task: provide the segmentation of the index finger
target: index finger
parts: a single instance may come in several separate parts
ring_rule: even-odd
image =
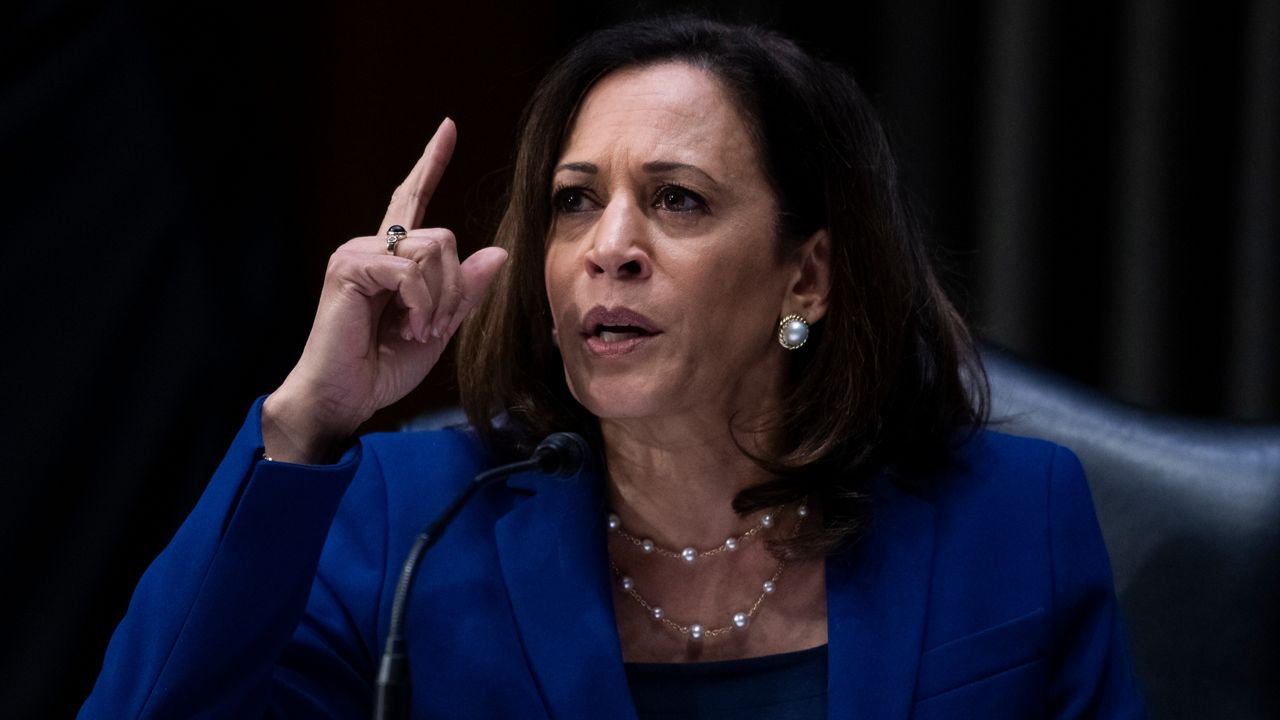
[[[378,233],[385,233],[391,225],[400,225],[410,229],[417,228],[422,220],[427,206],[449,162],[456,144],[456,127],[452,120],[446,116],[428,144],[424,152],[406,178],[394,192]]]

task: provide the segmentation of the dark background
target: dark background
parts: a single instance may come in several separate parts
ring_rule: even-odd
[[[0,226],[7,410],[0,448],[0,620],[0,713],[10,718],[71,716],[93,684],[107,640],[138,578],[192,506],[252,401],[281,382],[304,342],[328,254],[346,238],[374,233],[388,196],[445,114],[459,124],[459,147],[427,222],[453,228],[468,250],[486,243],[510,164],[517,114],[543,71],[580,34],[615,20],[676,7],[664,3],[552,2],[525,4],[394,2],[347,4],[323,1],[300,5],[27,2],[0,12],[0,159],[5,181]],[[985,339],[1125,401],[1172,413],[1245,421],[1280,421],[1280,2],[1200,4],[1141,1],[1050,3],[876,0],[825,12],[798,2],[725,3],[719,17],[766,22],[851,69],[880,105],[958,300]],[[448,370],[371,424],[379,429],[452,399]]]

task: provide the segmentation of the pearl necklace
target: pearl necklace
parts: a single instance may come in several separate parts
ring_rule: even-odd
[[[650,617],[678,634],[696,640],[716,637],[738,630],[745,630],[760,608],[766,597],[773,593],[787,565],[785,560],[780,561],[773,575],[761,585],[761,593],[749,609],[732,613],[730,625],[708,629],[701,623],[681,624],[667,617],[661,607],[651,604],[636,590],[634,579],[624,574],[610,557],[610,566],[623,591],[645,610]],[[763,530],[773,527],[776,522],[775,516],[770,512],[762,516],[759,523],[741,535],[727,538],[725,542],[712,549],[700,551],[692,547],[687,547],[678,552],[659,546],[650,539],[637,537],[623,529],[617,515],[610,513],[607,519],[608,529],[639,547],[643,553],[679,559],[690,564],[701,558],[711,557],[727,551],[731,552],[737,550],[741,542],[759,534]],[[791,534],[796,535],[808,514],[807,506],[803,504],[796,507],[797,521]]]

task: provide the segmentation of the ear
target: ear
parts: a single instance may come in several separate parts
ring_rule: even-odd
[[[794,271],[783,302],[782,315],[799,314],[811,325],[826,314],[831,278],[831,240],[829,231],[825,228],[817,231],[796,250]]]

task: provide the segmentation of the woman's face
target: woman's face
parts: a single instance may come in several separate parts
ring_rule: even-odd
[[[687,413],[716,414],[761,408],[780,392],[785,352],[776,342],[777,322],[788,308],[788,289],[796,276],[795,262],[780,262],[775,227],[777,206],[746,124],[717,77],[680,62],[614,72],[597,82],[580,107],[553,176],[554,219],[547,249],[544,279],[570,391],[599,418],[659,418]]]

